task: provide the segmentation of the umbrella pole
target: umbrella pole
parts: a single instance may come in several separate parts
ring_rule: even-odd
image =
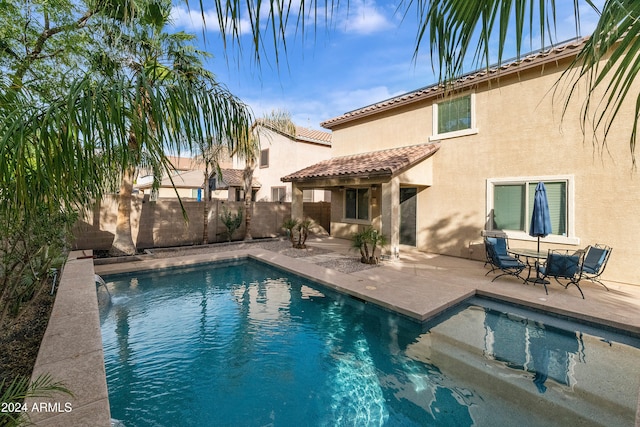
[[[537,250],[539,254],[540,251],[540,236],[538,236],[537,243]]]

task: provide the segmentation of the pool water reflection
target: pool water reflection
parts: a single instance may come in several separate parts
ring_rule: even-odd
[[[637,400],[639,350],[632,345],[603,340],[596,335],[553,328],[517,313],[505,314],[478,300],[449,312],[425,326],[260,263],[246,262],[106,277],[113,303],[102,313],[102,333],[112,416],[129,426],[260,425],[404,425],[468,426],[473,425],[567,425],[567,419],[583,421],[583,425],[598,425],[605,415],[609,425],[633,425]],[[590,372],[620,358],[627,360],[627,372]],[[598,390],[615,393],[603,399],[587,386],[591,381],[603,386]],[[604,377],[609,384],[599,384]]]

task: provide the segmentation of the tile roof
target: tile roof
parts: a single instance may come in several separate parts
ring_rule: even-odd
[[[226,189],[229,187],[244,187],[243,174],[243,169],[221,169],[222,175],[222,179],[218,182],[217,187],[219,189]],[[257,188],[261,187],[261,185],[256,178],[253,178],[252,183],[252,188]]]
[[[409,166],[413,165],[433,155],[440,147],[440,143],[429,143],[364,153],[332,158],[315,164],[281,178],[283,182],[299,181],[330,178],[346,178],[380,176],[392,176]]]
[[[511,61],[498,66],[470,73],[459,78],[452,84],[458,89],[462,88],[522,71],[532,67],[574,56],[578,53],[588,38],[584,37],[549,49],[532,53],[517,60]],[[339,116],[325,121],[319,124],[326,128],[331,129],[337,125],[401,106],[425,100],[441,94],[445,87],[441,84],[435,84],[349,112]]]
[[[266,123],[259,121],[257,124],[272,131],[286,136],[299,142],[305,142],[318,144],[327,146],[331,145],[332,134],[329,132],[306,128],[301,126],[295,125],[295,136],[289,133],[278,130]]]
[[[189,170],[191,171],[181,172],[171,177],[165,176],[162,179],[160,185],[161,188],[173,187],[175,185],[176,188],[201,188],[204,181],[204,172],[200,170]],[[152,182],[148,182],[135,187],[143,189],[152,187]],[[173,179],[173,183],[172,185],[171,179]]]
[[[311,129],[299,126],[296,126],[296,139],[298,140],[312,142],[329,145],[331,144],[332,134],[329,132],[320,131],[320,130]]]

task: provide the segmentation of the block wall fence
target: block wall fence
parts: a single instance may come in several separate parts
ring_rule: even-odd
[[[151,202],[147,196],[133,197],[131,215],[132,236],[138,250],[161,247],[196,245],[203,244],[204,215],[204,202],[182,200],[187,220],[177,199],[162,199]],[[111,246],[116,228],[117,210],[117,196],[108,196],[94,204],[93,209],[84,213],[74,227],[73,232],[74,238],[73,249],[78,250],[90,249],[99,250],[108,250]],[[251,234],[253,238],[277,237],[285,234],[281,227],[284,220],[291,217],[291,203],[283,202],[253,202],[252,209]],[[234,213],[245,206],[243,202],[231,202],[224,200],[212,200],[208,205],[208,244],[227,241],[226,230],[220,218],[224,207]],[[322,226],[313,231],[324,233],[329,230],[331,206],[328,202],[304,203],[304,216],[313,219],[315,223]],[[244,224],[233,235],[234,240],[242,239],[245,229]]]

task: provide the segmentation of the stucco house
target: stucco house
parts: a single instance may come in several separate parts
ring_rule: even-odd
[[[202,198],[202,189],[204,181],[204,164],[195,158],[176,156],[168,156],[167,158],[172,166],[170,174],[164,174],[161,180],[159,189],[153,194],[152,188],[153,180],[153,172],[144,168],[139,168],[137,179],[133,189],[145,194],[150,194],[153,199],[162,198],[176,198],[176,192],[181,198],[188,199],[197,199],[199,193]]]
[[[210,182],[211,198],[214,199],[220,199],[232,201],[244,201],[244,184],[243,169],[220,169],[220,171],[215,170],[211,176]],[[256,196],[261,186],[260,182],[254,176],[252,180],[252,200],[256,201]]]
[[[255,201],[291,202],[291,184],[281,181],[282,177],[295,171],[325,159],[329,159],[331,155],[331,133],[307,128],[300,126],[296,126],[295,135],[289,135],[258,123],[262,128],[259,133],[260,141],[260,152],[253,176],[261,184],[255,195]],[[330,191],[309,188],[303,191],[303,201],[308,202],[329,202],[331,195]],[[235,169],[244,169],[244,161],[234,156],[233,165]]]
[[[640,178],[632,167],[629,139],[634,120],[632,101],[627,105],[608,134],[606,149],[601,148],[602,133],[582,132],[581,125],[582,100],[573,98],[562,118],[567,82],[555,85],[582,45],[583,40],[577,40],[496,68],[466,75],[455,83],[453,92],[445,92],[442,86],[433,85],[329,119],[321,125],[332,131],[332,158],[283,176],[283,181],[292,184],[292,216],[301,217],[302,192],[315,187],[332,192],[331,235],[347,238],[362,226],[372,225],[390,238],[386,253],[401,253],[405,248],[475,259],[484,258],[481,232],[500,230],[508,235],[512,247],[534,248],[536,240],[527,234],[534,189],[539,180],[546,183],[553,220],[553,234],[542,239],[542,248],[583,248],[590,244],[603,243],[613,247],[613,253],[604,275],[605,280],[640,284]]]

